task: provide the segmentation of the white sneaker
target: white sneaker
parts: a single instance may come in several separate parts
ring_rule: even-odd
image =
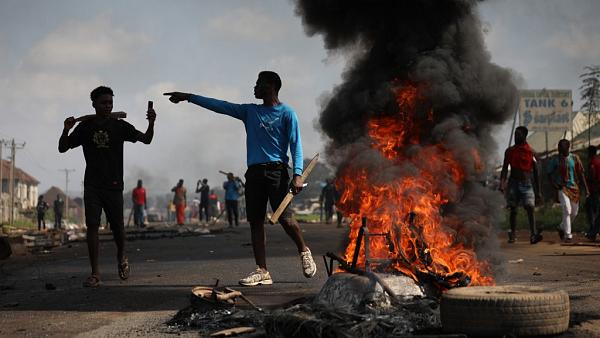
[[[252,272],[246,277],[239,280],[239,285],[250,286],[255,286],[260,284],[269,285],[273,284],[271,277],[269,272],[264,270],[260,268],[258,268]]]
[[[313,259],[310,249],[307,247],[306,251],[301,252],[300,254],[303,271],[304,276],[308,278],[309,278],[313,277],[316,273],[316,265]]]

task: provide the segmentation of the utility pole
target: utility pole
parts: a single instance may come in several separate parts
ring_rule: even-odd
[[[14,192],[15,187],[14,180],[15,180],[14,173],[15,169],[16,151],[17,149],[21,149],[25,147],[25,142],[20,144],[16,144],[14,139],[12,139],[10,144],[11,150],[11,157],[10,180],[10,203],[11,201],[10,210],[10,219],[9,224],[14,226],[14,217],[15,195],[15,190]]]
[[[69,173],[75,171],[75,169],[68,169],[64,168],[66,169],[59,169],[59,171],[64,171],[65,173],[66,178],[65,191],[65,220],[68,221],[69,213],[69,200],[68,191],[69,177]]]
[[[4,221],[4,206],[2,201],[3,185],[3,167],[2,152],[5,144],[8,144],[8,140],[0,139],[0,223],[1,225]]]

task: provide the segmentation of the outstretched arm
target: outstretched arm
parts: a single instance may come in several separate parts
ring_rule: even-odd
[[[145,133],[141,134],[141,133],[137,135],[137,140],[145,144],[150,144],[153,138],[154,130],[154,124],[156,117],[156,113],[153,108],[149,108],[147,112],[148,127]]]
[[[174,103],[178,103],[182,101],[187,101],[217,113],[228,115],[241,120],[245,122],[246,115],[242,105],[236,104],[221,100],[188,93],[176,92],[163,93],[165,96],[169,96],[169,100]]]
[[[70,149],[70,146],[68,137],[68,133],[70,129],[74,126],[76,122],[74,117],[70,117],[66,119],[65,118],[63,131],[59,140],[59,142],[58,149],[60,153],[63,153]]]

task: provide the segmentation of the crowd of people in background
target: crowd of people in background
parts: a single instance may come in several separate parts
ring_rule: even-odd
[[[508,243],[516,242],[517,208],[522,207],[526,211],[530,234],[529,240],[532,245],[543,239],[542,228],[547,228],[548,224],[540,226],[536,221],[535,207],[542,203],[542,187],[544,180],[554,188],[555,197],[546,196],[546,200],[553,200],[561,205],[562,216],[556,227],[557,232],[563,242],[570,242],[573,237],[573,223],[580,210],[580,205],[585,205],[588,229],[585,235],[590,241],[595,241],[600,231],[600,159],[597,146],[589,146],[587,154],[587,166],[585,166],[579,156],[571,152],[571,143],[566,139],[561,139],[557,145],[557,154],[547,159],[544,164],[539,164],[535,151],[527,142],[528,129],[520,125],[514,132],[514,145],[506,149],[502,169],[500,175],[499,190],[505,194],[506,205],[509,210],[509,220]],[[182,225],[196,220],[203,225],[214,224],[224,213],[229,227],[239,226],[241,218],[245,218],[245,203],[239,203],[243,198],[245,185],[243,181],[232,173],[224,173],[227,177],[222,186],[224,191],[222,203],[214,190],[210,188],[207,179],[198,180],[194,192],[199,195],[189,204],[183,178],[171,189],[173,196],[166,207],[166,218],[157,219]],[[320,206],[321,220],[330,225],[335,218],[338,227],[342,227],[343,214],[336,208],[340,195],[336,187],[334,178],[328,178],[323,184],[318,202]],[[133,222],[136,227],[142,228],[146,226],[148,203],[145,188],[141,179],[131,193]],[[36,208],[38,230],[46,230],[46,213],[50,207],[40,194]],[[54,229],[60,229],[63,223],[64,199],[59,194],[53,203],[54,221]]]
[[[508,243],[514,243],[516,239],[516,213],[519,206],[523,207],[527,213],[530,232],[530,243],[535,244],[543,239],[541,232],[535,219],[535,206],[542,203],[542,178],[552,187],[552,196],[547,196],[546,200],[554,201],[560,204],[562,216],[556,228],[559,237],[563,242],[570,243],[573,239],[573,223],[580,210],[580,205],[584,203],[587,215],[588,230],[585,234],[588,240],[595,241],[600,229],[600,159],[597,154],[597,149],[594,145],[588,148],[588,161],[587,176],[585,167],[579,156],[571,151],[571,142],[566,139],[561,139],[557,145],[557,154],[547,159],[543,165],[539,165],[534,151],[526,140],[528,132],[527,128],[520,126],[515,129],[514,138],[516,144],[506,149],[500,177],[500,184],[499,189],[505,194],[507,207],[510,211],[508,238]],[[544,175],[540,175],[537,168],[542,166]],[[510,175],[507,174],[510,166]]]

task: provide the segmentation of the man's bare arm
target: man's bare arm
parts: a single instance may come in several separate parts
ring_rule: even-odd
[[[156,114],[154,110],[155,109],[149,108],[147,112],[148,127],[145,133],[141,134],[139,134],[137,140],[145,144],[150,144],[153,138],[154,130],[154,123],[156,118]]]
[[[539,176],[538,164],[534,157],[533,170],[533,178],[536,191],[537,192],[536,197],[540,199],[541,199],[541,186]]]
[[[503,192],[506,188],[506,183],[508,168],[508,148],[505,152],[500,178],[500,185],[499,190]]]
[[[58,149],[60,153],[63,153],[69,150],[70,148],[68,137],[68,133],[71,128],[75,125],[76,121],[74,117],[68,117],[64,122],[64,126],[63,131],[59,140],[59,142]]]
[[[585,176],[583,166],[579,157],[576,157],[576,171],[580,184],[584,186],[586,193],[587,197],[590,193]]]

